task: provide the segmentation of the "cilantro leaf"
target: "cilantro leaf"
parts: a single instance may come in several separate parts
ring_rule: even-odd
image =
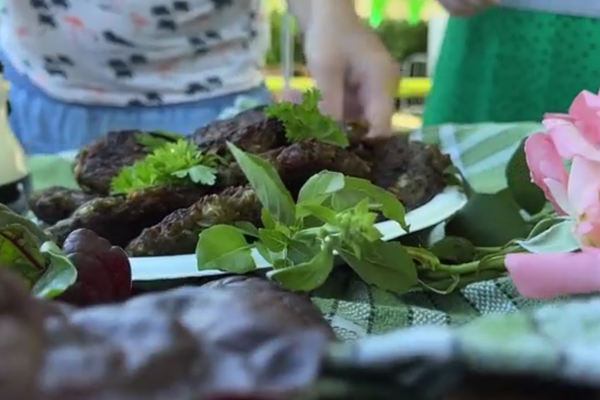
[[[335,120],[322,114],[319,109],[319,103],[321,99],[321,95],[319,91],[314,88],[303,93],[301,103],[297,104],[288,102],[284,102],[274,103],[268,106],[265,111],[268,116],[280,120],[284,125],[286,132],[286,138],[292,142],[297,142],[312,139],[338,146],[344,148],[349,146],[349,140],[346,133]]]
[[[154,149],[151,154],[131,166],[123,168],[117,176],[111,181],[111,194],[125,194],[163,184],[187,184],[191,183],[211,186],[216,184],[217,166],[223,164],[225,160],[214,154],[200,152],[193,143],[187,140],[181,140],[174,142],[167,142],[163,145]]]

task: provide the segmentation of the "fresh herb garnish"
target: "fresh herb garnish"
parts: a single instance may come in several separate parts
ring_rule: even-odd
[[[17,273],[29,285],[33,296],[50,299],[57,297],[74,284],[77,278],[77,271],[75,267],[58,246],[51,242],[46,234],[30,220],[14,213],[4,205],[0,205],[0,265],[7,267]]]
[[[200,152],[192,142],[185,140],[179,140],[175,142],[166,142],[162,146],[155,148],[151,154],[131,166],[123,168],[117,176],[111,181],[111,194],[126,194],[139,190],[163,184],[179,184],[192,183],[213,186],[216,182],[217,167],[225,161],[216,154]]]
[[[399,293],[403,293],[418,284],[416,266],[406,249],[398,243],[382,241],[381,234],[375,227],[377,212],[381,212],[388,218],[397,222],[406,229],[403,206],[393,195],[365,180],[345,176],[339,173],[324,171],[310,178],[301,189],[298,201],[294,203],[291,195],[283,184],[274,167],[256,156],[245,153],[230,143],[231,152],[257,194],[263,206],[262,228],[257,228],[246,223],[233,226],[216,225],[202,232],[197,246],[198,269],[218,269],[233,273],[245,273],[257,268],[251,255],[252,247],[246,240],[245,235],[256,236],[255,248],[274,268],[268,275],[290,290],[312,291],[324,283],[334,267],[334,256],[336,252],[349,264],[364,281],[384,289]]]
[[[329,117],[322,114],[319,109],[319,103],[321,99],[321,95],[319,91],[314,89],[303,92],[301,103],[282,102],[274,103],[268,106],[265,111],[268,116],[280,120],[284,125],[286,132],[286,137],[290,142],[295,142],[312,139],[342,147],[349,147],[349,140],[347,135],[341,127],[338,122]]]
[[[135,138],[137,143],[152,150],[162,147],[167,144],[175,142],[180,140],[184,140],[185,136],[178,134],[167,132],[157,131],[150,132],[136,133]]]

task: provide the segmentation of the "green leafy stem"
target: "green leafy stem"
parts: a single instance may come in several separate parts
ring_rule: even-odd
[[[458,238],[446,238],[429,249],[404,246],[398,242],[385,242],[376,226],[378,213],[397,223],[405,230],[410,230],[405,221],[405,209],[394,195],[366,180],[347,176],[336,172],[324,171],[312,176],[302,187],[295,201],[272,165],[255,155],[245,153],[229,142],[229,149],[255,191],[263,207],[261,228],[246,222],[231,225],[216,225],[205,230],[200,234],[196,252],[198,268],[202,270],[220,270],[238,274],[249,273],[257,268],[256,252],[273,267],[268,276],[290,290],[312,291],[324,283],[334,268],[336,255],[352,268],[363,281],[379,288],[401,294],[417,288],[424,288],[443,293],[450,292],[463,283],[482,278],[497,277],[505,273],[503,250],[483,255],[474,247],[470,248]],[[457,250],[462,250],[463,254],[456,258]],[[445,263],[446,259],[457,262],[453,264]]]

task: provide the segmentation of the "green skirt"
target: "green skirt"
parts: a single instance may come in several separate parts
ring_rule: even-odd
[[[424,125],[436,125],[446,123],[511,122],[540,120],[545,112],[565,112],[576,95],[584,89],[597,92],[600,86],[600,20],[502,8],[494,8],[473,18],[450,18],[435,72],[432,91],[425,104]]]

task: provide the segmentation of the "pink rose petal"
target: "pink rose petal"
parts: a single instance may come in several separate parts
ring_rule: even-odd
[[[600,291],[600,249],[586,249],[579,253],[553,254],[508,254],[505,259],[505,264],[518,291],[523,297],[538,299],[547,299],[562,296],[580,294],[586,294]]]
[[[566,214],[568,211],[567,204],[565,204],[568,175],[563,163],[551,138],[546,134],[539,132],[532,135],[527,138],[524,149],[528,166],[530,170],[532,181],[543,190],[547,199],[552,202],[556,211],[560,214]]]

